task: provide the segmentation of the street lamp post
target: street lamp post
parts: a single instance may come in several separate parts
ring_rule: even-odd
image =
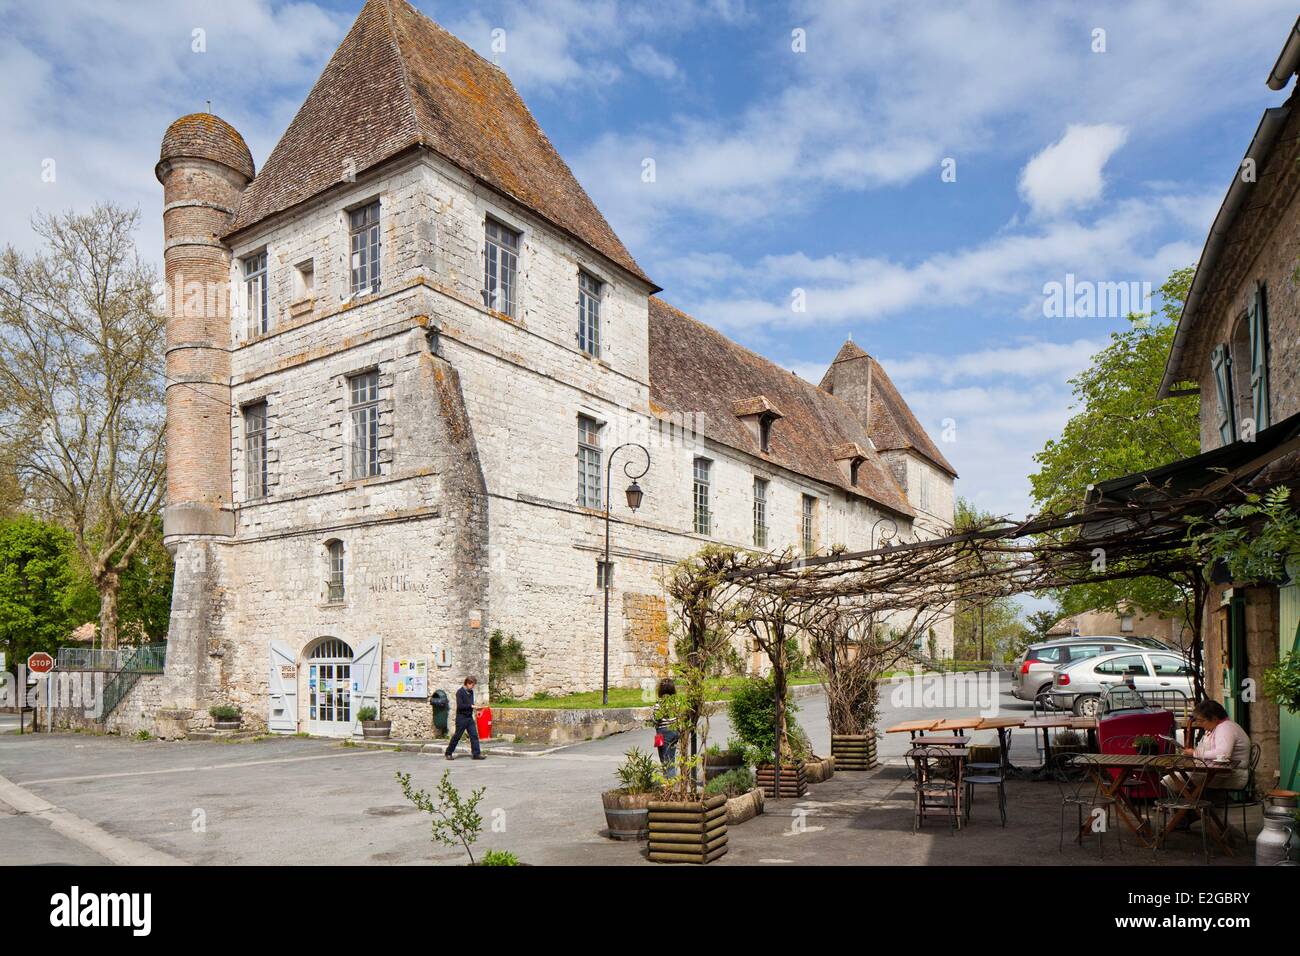
[[[605,544],[602,577],[604,600],[602,706],[608,706],[609,672],[609,604],[612,569],[610,561],[610,494],[612,464],[617,453],[625,448],[637,448],[645,455],[645,466],[635,473],[632,469],[632,461],[624,462],[624,473],[632,482],[625,491],[629,508],[634,512],[640,507],[643,497],[643,492],[637,481],[648,472],[652,458],[645,446],[630,441],[617,447],[609,455],[606,464],[605,489]]]

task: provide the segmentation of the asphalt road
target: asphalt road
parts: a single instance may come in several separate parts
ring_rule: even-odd
[[[427,822],[404,799],[393,774],[409,771],[418,785],[431,790],[446,769],[462,793],[482,785],[486,792],[480,810],[487,826],[478,848],[507,849],[533,863],[635,864],[641,862],[644,845],[617,843],[600,835],[605,824],[598,793],[615,785],[614,770],[629,746],[651,747],[649,729],[571,746],[542,756],[445,761],[440,756],[369,750],[326,740],[282,738],[243,743],[141,741],[84,735],[0,735],[0,863],[57,864],[158,862],[166,859],[189,864],[419,864],[460,862],[463,852],[431,844]],[[964,715],[988,710],[991,699],[1003,713],[1030,709],[1005,693],[1005,679],[994,694],[985,674],[982,692],[971,677],[942,680],[943,695],[911,700],[891,686],[882,693],[880,726],[919,716]],[[875,784],[890,807],[896,801],[907,734],[884,735],[878,753],[888,766]],[[823,696],[801,699],[798,716],[818,753],[830,752]],[[779,828],[766,844],[744,848],[738,835],[734,862],[786,861],[791,841],[781,841]],[[1032,739],[1022,731],[1013,737],[1012,760],[1032,765],[1038,760]],[[825,787],[864,785],[873,774],[838,774]],[[832,855],[837,863],[867,858],[841,842]],[[725,717],[712,719],[710,740],[726,740]],[[779,818],[765,826],[785,827]],[[913,857],[923,844],[911,843]]]

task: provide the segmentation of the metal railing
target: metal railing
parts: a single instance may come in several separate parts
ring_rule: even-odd
[[[120,668],[106,684],[104,688],[102,705],[99,719],[101,722],[106,720],[144,674],[161,674],[165,667],[166,643],[123,648],[118,648]]]
[[[102,671],[115,672],[134,670],[143,673],[161,673],[165,663],[166,643],[103,649],[95,649],[76,647],[63,647],[58,649],[57,660],[57,669],[61,671]]]

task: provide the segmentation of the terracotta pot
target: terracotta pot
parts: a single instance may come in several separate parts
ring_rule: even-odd
[[[391,732],[391,720],[371,720],[369,721],[361,721],[363,733],[363,737],[367,739],[381,739],[389,737]]]
[[[656,795],[652,793],[643,793],[629,794],[618,789],[601,794],[607,825],[607,836],[612,839],[621,840],[637,840],[646,838],[648,825],[648,807]]]
[[[656,800],[649,803],[649,859],[654,862],[707,864],[725,854],[727,846],[727,797],[719,794],[698,801],[682,802]]]

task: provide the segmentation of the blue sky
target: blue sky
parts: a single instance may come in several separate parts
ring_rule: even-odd
[[[958,491],[995,513],[1024,513],[1032,455],[1069,415],[1069,379],[1123,318],[1043,318],[1043,287],[1072,273],[1080,280],[1161,282],[1172,268],[1194,263],[1215,210],[1264,109],[1284,100],[1264,80],[1297,14],[1293,4],[1271,0],[1137,3],[877,2],[759,3],[729,0],[451,2],[418,0],[415,5],[507,70],[543,127],[666,299],[815,382],[847,335],[881,359],[932,435],[951,418],[956,439],[941,446],[962,475]],[[41,4],[0,0],[0,116],[7,160],[0,168],[0,242],[28,246],[30,214],[111,199],[141,207],[141,250],[160,261],[162,192],[151,174],[162,132],[175,116],[211,106],[245,135],[260,166],[361,6],[359,2],[60,0]],[[645,159],[655,160],[655,182],[642,180]],[[945,160],[955,161],[955,182],[941,179]],[[495,29],[504,30],[505,51],[491,50]],[[53,183],[40,175],[48,159],[56,161]],[[795,289],[802,290],[806,311],[791,308]]]

